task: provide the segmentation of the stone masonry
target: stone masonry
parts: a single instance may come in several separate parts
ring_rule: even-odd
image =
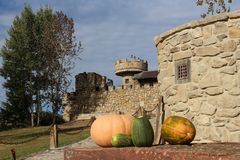
[[[207,142],[210,141],[233,142],[240,142],[240,10],[235,12],[225,13],[199,20],[193,21],[173,29],[154,38],[154,41],[158,51],[159,75],[158,74],[159,91],[164,98],[165,107],[167,115],[178,115],[183,116],[191,120],[196,127],[197,133],[195,141]]]
[[[130,59],[118,60],[115,65],[115,70],[117,75],[121,76],[123,81],[122,85],[117,87],[113,86],[113,82],[105,77],[96,73],[81,73],[75,76],[76,81],[75,88],[76,86],[75,92],[70,93],[66,94],[63,101],[64,105],[64,120],[69,121],[75,119],[93,115],[115,113],[128,113],[133,114],[141,106],[148,110],[154,109],[159,102],[159,93],[157,79],[157,74],[151,74],[156,72],[147,72],[147,67],[148,65],[146,61],[139,59],[134,58]],[[143,73],[139,76],[138,73]]]

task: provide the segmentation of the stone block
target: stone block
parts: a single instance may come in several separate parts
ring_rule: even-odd
[[[221,45],[224,52],[232,52],[236,51],[237,47],[237,45],[235,41],[233,40],[229,40],[225,42]]]
[[[188,94],[186,93],[186,89],[187,89],[186,87],[187,85],[180,84],[182,85],[178,85],[176,98],[180,101],[178,102],[181,102],[186,103],[188,100]]]
[[[228,25],[227,27],[226,23],[222,22],[216,22],[213,26],[213,33],[218,35],[219,34],[225,33],[228,32]]]
[[[203,36],[202,29],[201,27],[197,27],[197,28],[192,29],[191,34],[193,39],[194,38],[195,39]]]
[[[199,97],[202,97],[203,95],[203,91],[200,89],[196,89],[198,90],[194,90],[188,91],[188,98],[191,99]]]
[[[234,133],[230,133],[229,140],[229,142],[238,142],[239,144],[240,140],[240,132],[232,132]]]
[[[225,126],[226,122],[227,124],[229,120],[225,118],[214,118],[212,122],[213,122],[213,126],[218,127],[220,127]]]
[[[235,54],[235,56],[236,60],[240,60],[240,51],[237,51]]]
[[[227,66],[223,68],[220,70],[220,73],[229,74],[230,75],[234,75],[237,71],[237,67],[235,66]]]
[[[160,69],[160,74],[159,72],[160,77],[170,77],[174,75],[174,70],[173,63],[169,63],[167,68],[165,69]]]
[[[174,47],[170,49],[170,53],[173,53],[181,51],[180,50],[180,48],[178,47]]]
[[[211,87],[216,87],[220,86],[221,82],[221,81],[219,73],[218,73],[214,71],[209,71],[199,82],[200,88],[205,89]]]
[[[211,37],[209,38],[208,38],[203,41],[203,45],[205,46],[212,45],[217,43],[217,39],[215,37]]]
[[[240,131],[240,127],[232,123],[228,123],[225,125],[228,130],[228,131],[233,132]]]
[[[240,112],[240,109],[218,109],[216,113],[216,116],[221,117],[231,118],[235,118],[235,117],[239,116]]]
[[[231,19],[239,18],[240,17],[239,10],[235,10],[237,11],[233,11],[228,13],[228,17]]]
[[[187,104],[183,103],[179,103],[177,104],[172,107],[172,111],[177,112],[183,112],[189,110],[189,106],[188,108]]]
[[[231,26],[233,27],[229,27],[229,37],[232,38],[240,38],[240,26]]]
[[[165,104],[170,105],[168,106],[173,105],[174,105],[178,103],[179,101],[180,100],[175,97],[177,96],[169,96],[171,97],[166,97],[165,100]]]
[[[176,45],[180,44],[180,39],[178,35],[175,36],[168,40],[169,43],[173,46],[178,46]]]
[[[168,68],[169,62],[164,62],[160,64],[160,68],[163,70]]]
[[[240,103],[240,97],[238,96],[232,96],[226,93],[216,96],[209,96],[208,98],[208,102],[213,105],[223,109],[234,109],[238,110],[237,107],[240,106],[239,101]]]
[[[172,88],[168,88],[166,91],[166,96],[168,97],[173,96],[177,94],[177,90],[176,90],[171,87]]]
[[[217,35],[217,39],[221,42],[226,38],[229,37],[225,34],[219,34],[221,35]]]
[[[206,39],[212,37],[212,25],[208,25],[203,27],[202,28],[203,34],[203,38]]]
[[[162,145],[147,147],[124,147],[126,148],[120,147],[119,148],[113,147],[104,148],[98,147],[66,147],[64,150],[64,160],[240,160],[239,150],[240,146],[239,143],[201,143],[203,144],[183,145]]]
[[[161,92],[165,92],[164,91],[175,83],[175,81],[174,77],[163,77],[162,81],[161,82],[160,88]]]
[[[238,117],[232,120],[231,122],[237,126],[240,127],[240,116],[238,116]]]
[[[203,45],[203,40],[201,39],[194,39],[191,41],[191,45],[196,46],[194,47],[199,47]]]
[[[216,58],[213,58],[211,62],[212,68],[220,68],[227,65],[229,63],[224,59],[223,59],[215,57]]]
[[[180,43],[184,44],[185,43],[189,42],[191,39],[191,35],[188,33],[184,33],[186,34],[180,35]]]
[[[221,58],[225,58],[233,56],[233,52],[222,52],[220,55]]]
[[[224,92],[222,88],[220,87],[213,87],[205,89],[205,91],[208,95],[213,96],[221,94]]]
[[[228,65],[231,66],[232,66],[236,63],[236,59],[234,58],[230,58],[229,61]]]
[[[209,105],[206,101],[201,104],[201,108],[199,113],[201,114],[208,115],[214,115],[216,113],[217,107],[210,104]]]
[[[192,47],[188,44],[185,44],[181,46],[181,51],[184,51],[190,49]]]
[[[213,46],[208,46],[204,47],[201,47],[195,48],[194,53],[195,51],[196,56],[204,56],[202,57],[207,56],[214,56],[218,55],[221,51],[220,49]]]
[[[237,80],[237,76],[235,75],[226,74],[222,74],[221,76],[222,86],[224,89],[228,91],[235,87],[239,86],[238,85],[237,82],[238,84]]]
[[[186,51],[182,52],[178,52],[173,54],[173,60],[178,60],[192,57],[192,52],[190,51]]]
[[[211,118],[209,116],[205,115],[198,115],[200,116],[195,116],[195,123],[196,121],[197,125],[204,126],[210,126],[211,124]]]
[[[191,112],[199,112],[202,104],[203,102],[202,103],[202,98],[195,98],[193,99],[189,99],[188,101],[188,105],[190,109]]]

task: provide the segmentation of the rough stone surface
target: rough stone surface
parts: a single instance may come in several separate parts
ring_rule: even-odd
[[[238,26],[233,26],[229,28],[229,34],[230,38],[240,38],[240,27]]]
[[[212,61],[212,67],[215,68],[220,68],[227,65],[229,63],[227,61],[221,58],[214,58]]]
[[[236,42],[234,40],[231,40],[227,41],[224,43],[222,45],[224,52],[232,52],[236,51],[237,47]]]
[[[240,145],[237,143],[222,144],[220,143],[218,144],[194,144],[190,146],[186,145],[164,145],[149,147],[144,147],[136,148],[138,147],[116,148],[66,148],[64,152],[64,159],[67,160],[104,160],[125,160],[129,159],[134,160],[176,160],[174,159],[181,160],[201,160],[205,159],[214,160],[236,160],[240,159],[239,151],[240,149]]]
[[[106,78],[102,76],[95,73],[80,73],[76,78],[76,92],[67,94],[63,102],[65,105],[64,115],[64,119],[68,121],[74,119],[78,118],[80,114],[87,113],[100,113],[104,114],[108,113],[124,113],[133,114],[138,108],[140,104],[147,110],[154,109],[159,102],[158,97],[159,99],[158,86],[157,82],[152,83],[152,85],[148,84],[141,85],[135,82],[128,82],[134,84],[130,85],[123,85],[118,88],[116,88],[113,86],[106,87]],[[163,70],[162,74],[166,74],[166,76],[170,76],[173,72],[173,67],[171,68],[172,64],[169,64],[165,72]],[[128,76],[129,80],[132,78]]]
[[[234,120],[240,119],[240,45],[240,11],[226,13],[187,23],[187,24],[177,27],[159,36],[161,38],[156,45],[164,46],[170,43],[169,37],[182,37],[178,39],[171,38],[175,41],[175,46],[170,46],[169,50],[175,47],[180,48],[180,51],[172,53],[169,52],[169,57],[174,57],[170,60],[167,60],[169,66],[171,63],[173,68],[171,70],[176,72],[170,74],[160,74],[165,72],[165,70],[161,68],[161,61],[159,61],[159,71],[158,80],[164,80],[160,82],[159,92],[165,100],[165,104],[168,108],[170,115],[179,115],[190,118],[193,122],[197,129],[196,140],[202,142],[207,141],[234,142],[240,142],[240,136],[235,133],[239,133],[239,127]],[[191,63],[190,66],[190,80],[185,83],[179,84],[175,83],[174,79],[177,79],[178,71],[175,67],[175,62],[183,59],[189,59]],[[163,59],[167,50],[163,47],[158,49],[158,55],[159,59]]]
[[[215,56],[220,53],[220,49],[212,46],[209,46],[205,47],[195,48],[196,57],[197,56]]]
[[[178,52],[174,54],[173,55],[173,60],[177,60],[191,57],[192,56],[192,52],[190,51],[187,51],[183,52]]]

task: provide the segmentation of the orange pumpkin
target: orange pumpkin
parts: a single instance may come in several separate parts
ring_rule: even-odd
[[[132,116],[128,115],[106,115],[102,116],[99,116],[93,123],[90,131],[91,137],[95,142],[97,144],[103,147],[107,147],[112,146],[111,141],[113,135],[116,134],[125,134],[130,136],[131,134]]]

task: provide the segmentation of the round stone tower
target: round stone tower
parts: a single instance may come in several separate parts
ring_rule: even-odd
[[[134,81],[133,78],[134,74],[135,74],[139,73],[143,71],[147,71],[148,69],[148,65],[147,61],[137,58],[132,58],[130,59],[124,59],[116,61],[115,66],[115,74],[122,77],[122,85],[126,86],[130,85],[134,85]]]

